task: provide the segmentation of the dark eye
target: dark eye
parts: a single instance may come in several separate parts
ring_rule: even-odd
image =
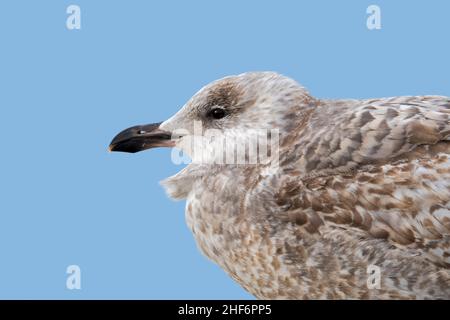
[[[224,109],[220,108],[213,108],[209,113],[210,116],[215,119],[220,119],[226,116],[226,113]]]

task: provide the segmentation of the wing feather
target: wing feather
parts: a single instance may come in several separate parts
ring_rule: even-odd
[[[413,251],[440,266],[450,269],[450,98],[433,96],[420,97],[405,97],[373,100],[337,102],[323,102],[311,117],[308,125],[301,133],[297,132],[293,145],[285,146],[281,153],[281,166],[276,185],[270,186],[279,204],[278,217],[307,227],[304,231],[312,233],[329,228],[358,229],[368,238],[383,239],[399,248]]]

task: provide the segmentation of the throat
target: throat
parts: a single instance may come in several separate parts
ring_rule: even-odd
[[[189,164],[189,165],[176,174],[160,182],[169,197],[175,200],[182,200],[187,198],[189,194],[193,189],[196,182],[206,175],[210,175],[212,170],[211,166],[202,165],[194,164]]]

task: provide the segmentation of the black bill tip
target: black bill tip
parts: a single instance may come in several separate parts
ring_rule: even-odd
[[[171,139],[171,133],[163,130],[159,129],[160,123],[153,123],[153,124],[133,126],[122,131],[113,138],[109,146],[109,152],[121,152],[134,153],[156,147],[173,147],[173,142]]]

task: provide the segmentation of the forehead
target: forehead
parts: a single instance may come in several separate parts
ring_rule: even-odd
[[[219,106],[225,108],[229,108],[233,106],[238,104],[244,93],[243,89],[237,83],[236,79],[230,78],[217,81],[204,88],[203,92],[202,97],[203,102],[206,107]]]

